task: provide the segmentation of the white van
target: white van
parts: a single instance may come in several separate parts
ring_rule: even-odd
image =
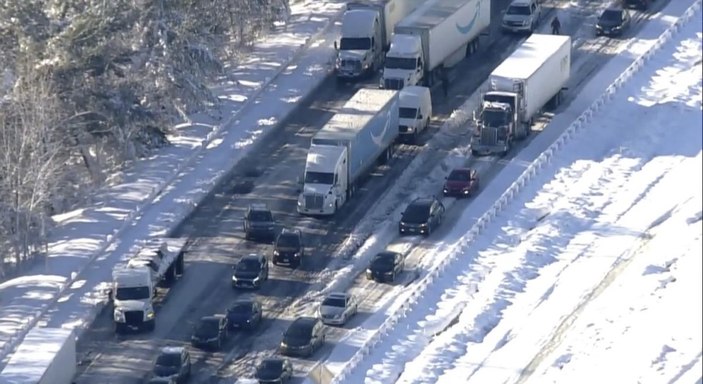
[[[401,140],[415,144],[419,134],[428,127],[432,114],[432,107],[431,96],[429,88],[421,86],[406,86],[400,91],[399,98],[399,131]]]

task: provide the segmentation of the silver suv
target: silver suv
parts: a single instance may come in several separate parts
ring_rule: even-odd
[[[515,32],[532,33],[537,27],[541,18],[542,9],[541,6],[537,0],[514,0],[508,7],[503,16],[501,27],[505,32]]]

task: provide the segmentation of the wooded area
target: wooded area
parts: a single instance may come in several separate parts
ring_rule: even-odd
[[[210,111],[217,105],[217,98],[210,93],[208,86],[222,71],[225,61],[235,62],[255,38],[270,30],[274,22],[284,20],[288,13],[288,0],[2,0],[0,4],[0,134],[0,250],[3,255],[0,278],[10,275],[43,249],[52,226],[50,217],[83,202],[87,193],[104,184],[107,177],[126,163],[144,156],[154,149],[168,144],[166,136],[171,126],[193,111]]]

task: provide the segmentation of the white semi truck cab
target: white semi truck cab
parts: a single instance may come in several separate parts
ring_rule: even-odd
[[[406,86],[418,85],[421,81],[424,73],[424,67],[421,37],[415,35],[401,34],[395,34],[392,39],[390,48],[386,55],[384,68],[380,83],[381,88],[398,90],[402,89]]]
[[[308,152],[303,180],[303,188],[298,198],[297,209],[300,214],[328,215],[334,215],[339,207],[347,201],[348,179],[348,153],[347,148],[342,146],[318,145],[312,144]]]
[[[373,74],[383,59],[383,42],[381,22],[379,12],[371,7],[364,9],[349,9],[343,14],[341,38],[338,46],[335,41],[335,48],[337,52],[335,67],[337,78],[350,80]]]
[[[144,266],[134,266],[124,265],[113,270],[113,295],[115,331],[120,334],[130,329],[134,329],[138,330],[144,328],[148,330],[153,330],[155,326],[155,312],[153,306],[153,300],[156,289],[150,269]]]

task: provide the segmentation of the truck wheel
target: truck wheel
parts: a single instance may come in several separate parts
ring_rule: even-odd
[[[118,335],[120,335],[124,333],[125,332],[125,328],[124,324],[120,323],[115,323],[115,333]]]
[[[175,281],[176,277],[176,271],[175,264],[173,264],[167,269],[165,277],[165,281],[168,286],[172,285]]]
[[[148,322],[147,321],[146,330],[149,332],[153,332],[155,329],[155,319]]]

